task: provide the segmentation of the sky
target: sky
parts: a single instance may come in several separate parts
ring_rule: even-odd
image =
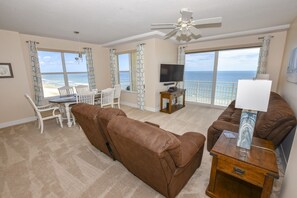
[[[129,59],[130,61],[129,57],[129,53],[124,53],[126,54],[119,54],[118,57],[119,71],[128,71],[130,70]]]
[[[61,72],[63,72],[61,52],[38,51],[38,56],[40,65],[41,73]],[[75,59],[78,55],[79,54],[71,53],[64,53],[64,55],[66,66],[66,72],[87,72],[86,62],[85,55],[83,55],[83,57],[84,61],[78,63]]]
[[[256,71],[258,64],[258,60],[260,48],[244,48],[246,49],[226,50],[219,51],[218,66],[218,71]],[[185,71],[212,71],[214,66],[215,52],[203,52],[197,53],[186,54],[185,67]]]

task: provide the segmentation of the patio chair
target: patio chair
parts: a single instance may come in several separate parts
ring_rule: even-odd
[[[58,88],[58,89],[60,96],[67,96],[75,94],[74,93],[74,88],[71,86],[65,86]]]
[[[85,85],[79,85],[75,86],[76,93],[78,94],[82,94],[90,91],[89,86]]]
[[[114,91],[114,88],[108,88],[101,91],[101,100],[100,104],[102,108],[107,106],[111,106],[113,108]]]
[[[32,99],[31,98],[28,94],[25,94],[25,96],[28,100],[29,102],[32,106],[37,115],[39,126],[37,127],[41,129],[41,133],[43,133],[44,129],[44,120],[55,119],[57,120],[57,124],[59,121],[61,128],[63,128],[62,119],[62,117],[58,107],[55,107],[49,104],[49,105],[40,106],[36,106]]]
[[[114,96],[113,105],[117,105],[120,110],[120,100],[121,90],[121,86],[122,85],[118,84],[114,86],[115,91],[114,92]]]

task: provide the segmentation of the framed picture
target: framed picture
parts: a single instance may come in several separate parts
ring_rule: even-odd
[[[0,63],[0,78],[13,78],[13,74],[11,64],[9,63]]]
[[[296,48],[292,50],[289,61],[287,71],[287,81],[294,83],[297,83],[297,48]]]

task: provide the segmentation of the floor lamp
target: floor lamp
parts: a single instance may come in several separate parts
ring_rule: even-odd
[[[240,122],[239,133],[237,141],[237,146],[244,149],[250,149],[255,125],[258,111],[266,112],[268,107],[269,100],[272,81],[268,80],[239,80],[238,85],[236,98],[235,107],[238,108],[243,109],[241,115]]]

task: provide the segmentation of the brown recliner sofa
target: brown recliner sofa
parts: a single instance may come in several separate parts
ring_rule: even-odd
[[[90,143],[98,149],[113,159],[117,159],[117,153],[112,151],[113,145],[110,145],[109,136],[106,131],[107,124],[111,120],[113,116],[127,116],[122,110],[118,109],[111,109],[108,111],[97,106],[81,103],[73,106],[71,110],[77,122],[83,130]],[[104,114],[106,118],[100,121],[103,123],[98,123],[100,122],[98,118],[99,114]]]
[[[276,148],[296,125],[296,118],[293,111],[284,99],[278,94],[274,92],[271,92],[269,102],[268,108],[267,112],[258,112],[256,123],[254,131],[254,136],[272,141]],[[207,135],[207,150],[210,151],[218,139],[221,134],[223,130],[227,130],[235,132],[238,132],[239,128],[241,113],[242,110],[235,108],[235,102],[234,100],[210,127],[209,127]]]
[[[78,104],[72,107],[72,112],[89,140],[94,146],[107,155],[119,161],[132,173],[166,197],[175,197],[182,189],[198,167],[200,166],[202,158],[205,138],[201,133],[189,132],[181,136],[169,132],[159,128],[158,125],[147,122],[142,122],[127,118],[126,114],[119,109],[106,108],[102,108],[86,104]]]
[[[122,164],[132,173],[156,190],[167,197],[175,197],[182,189],[198,167],[200,166],[202,158],[205,139],[205,137],[201,134],[193,132],[188,132],[180,136],[171,133],[155,126],[121,116],[116,116],[109,123],[107,129],[112,141],[120,156]]]

